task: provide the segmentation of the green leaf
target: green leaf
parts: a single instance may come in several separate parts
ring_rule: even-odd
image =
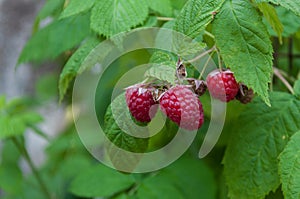
[[[271,26],[274,31],[275,31],[277,36],[278,36],[280,44],[281,42],[282,44],[282,39],[283,27],[282,23],[280,21],[276,11],[274,7],[267,3],[261,3],[257,5],[259,9],[263,14],[266,20]]]
[[[66,18],[62,20],[55,21],[46,27],[42,29],[35,33],[29,41],[28,41],[23,49],[19,58],[18,63],[31,62],[37,62],[54,59],[67,50],[71,49],[77,45],[90,33],[89,20],[89,14],[87,14]]]
[[[65,1],[66,0],[48,0],[43,7],[38,14],[38,18],[41,19],[43,19],[49,16],[54,15],[62,11]]]
[[[283,7],[275,7],[276,11],[282,23],[284,28],[283,33],[282,35],[285,37],[289,37],[296,33],[300,28],[300,17],[296,15],[292,12],[291,12]],[[270,31],[273,36],[274,34],[274,33]]]
[[[172,9],[171,0],[150,0],[152,1],[148,1],[149,7],[153,10],[163,15],[164,16],[171,16],[172,14]]]
[[[132,171],[138,163],[141,157],[140,153],[141,154],[146,151],[148,147],[149,137],[148,127],[143,127],[139,128],[139,126],[133,122],[128,108],[126,104],[125,93],[123,93],[115,99],[107,109],[105,116],[104,131],[107,137],[110,141],[106,147],[110,158],[115,167],[120,170]],[[131,154],[126,154],[118,148],[124,149],[126,151],[135,152]],[[144,135],[145,138],[139,138],[130,135]]]
[[[227,67],[229,67],[234,73],[237,81],[244,82],[247,86],[252,88],[257,94],[261,96],[265,103],[270,104],[268,96],[268,83],[271,82],[272,66],[272,47],[267,30],[261,20],[261,17],[257,11],[249,1],[229,0],[223,6],[220,12],[216,16],[216,18],[213,24],[213,32],[215,36],[216,44]]]
[[[291,94],[275,92],[270,95],[272,107],[266,106],[263,101],[256,98],[253,102],[249,104],[245,110],[240,116],[235,127],[236,131],[232,135],[223,159],[224,167],[224,172],[229,190],[229,195],[231,199],[240,198],[246,199],[263,198],[271,191],[275,191],[280,186],[280,181],[278,173],[278,155],[282,152],[291,135],[300,129],[300,101]]]
[[[108,37],[122,32],[130,30],[131,28],[143,23],[146,19],[148,15],[148,4],[146,0],[129,0],[125,1],[113,0],[107,0],[105,1],[97,1],[95,5],[92,10],[91,21],[91,28],[97,33]]]
[[[118,192],[123,191],[127,189],[132,186],[135,182],[133,176],[129,175],[122,174],[114,170],[103,165],[99,164],[98,166],[92,167],[81,172],[72,182],[70,188],[70,192],[78,196],[85,197],[108,197]]]
[[[24,99],[20,98],[18,99],[14,99],[10,101],[7,103],[3,102],[2,107],[2,109],[0,109],[0,140],[6,138],[23,134],[27,127],[42,121],[42,117],[38,114],[30,110],[31,107],[27,104],[28,102]]]
[[[61,71],[59,82],[59,88],[60,100],[62,100],[71,82],[76,76],[79,72],[80,67],[82,67],[82,65],[90,53],[100,42],[96,37],[90,37],[83,43],[71,57],[65,65],[62,72]],[[96,64],[94,63],[90,63],[90,65]]]
[[[294,90],[295,94],[299,99],[300,97],[300,79],[296,81],[294,85]]]
[[[203,161],[196,159],[184,157],[179,159],[156,175],[145,179],[141,184],[137,192],[137,198],[160,198],[169,199],[178,198],[199,199],[199,198],[212,199],[216,198],[216,184],[214,178],[213,172],[205,165]]]
[[[0,128],[1,130],[0,135],[0,139],[2,139],[6,138],[23,134],[28,126],[31,124],[34,124],[40,122],[42,119],[40,115],[36,113],[32,112],[27,112],[23,113],[19,113],[15,115],[12,115],[0,114]]]
[[[171,84],[175,84],[176,64],[176,62],[171,54],[164,51],[157,50],[159,51],[155,51],[151,58],[150,63],[153,63],[153,67],[152,65],[145,73],[145,77],[150,77],[154,78],[171,83]]]
[[[94,0],[84,0],[86,1],[78,0],[70,0],[70,1],[66,8],[64,9],[59,18],[61,19],[75,15],[76,15],[87,12],[88,11],[92,8],[94,4]]]
[[[297,15],[300,16],[300,1],[296,0],[283,0],[285,1],[281,0],[257,0],[255,1],[259,3],[264,2],[268,2],[272,3],[276,5],[279,5],[287,9],[292,11],[293,12]]]
[[[206,27],[213,19],[213,12],[214,12],[218,11],[221,7],[224,1],[225,0],[189,0],[183,8],[179,16],[177,17],[175,25],[174,30],[180,32],[189,37],[194,38],[198,36]]]
[[[281,178],[282,185],[282,189],[285,197],[285,199],[292,199],[299,198],[300,196],[300,144],[299,146],[300,140],[300,131],[299,131],[293,135],[288,143],[286,147],[280,155],[279,169],[279,173]]]

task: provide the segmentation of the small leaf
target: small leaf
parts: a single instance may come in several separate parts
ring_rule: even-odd
[[[86,197],[108,197],[114,194],[125,190],[132,186],[135,182],[133,176],[129,175],[122,174],[117,171],[100,164],[90,168],[83,171],[73,180],[70,187],[70,191],[77,196]]]
[[[150,63],[154,63],[152,64],[154,65],[145,72],[145,77],[150,77],[154,78],[174,84],[175,82],[176,66],[176,62],[171,54],[164,51],[155,51],[151,58]]]
[[[213,24],[213,32],[215,36],[216,44],[227,67],[229,67],[234,73],[237,81],[244,82],[247,86],[251,88],[262,97],[266,104],[270,105],[268,94],[268,85],[271,81],[272,67],[272,51],[273,51],[270,39],[267,31],[258,12],[249,1],[229,0],[231,1],[226,1],[221,10],[216,16],[216,18]]]
[[[148,15],[148,5],[146,0],[129,0],[125,1],[113,0],[106,0],[104,1],[97,1],[94,6],[92,10],[91,21],[91,28],[99,34],[109,37],[122,32],[127,31],[131,28],[143,23],[146,19]]]
[[[214,12],[217,12],[221,7],[224,1],[225,0],[189,0],[185,5],[182,10],[179,16],[177,17],[175,25],[174,30],[180,32],[189,37],[194,38],[198,36],[214,18]]]
[[[259,9],[263,14],[266,20],[271,26],[276,33],[279,39],[279,42],[282,43],[282,40],[283,26],[279,19],[279,18],[274,7],[267,3],[261,3],[257,5]]]
[[[63,11],[60,16],[59,19],[61,19],[75,15],[77,15],[83,13],[84,13],[90,10],[94,4],[94,0],[84,0],[86,1],[78,0],[70,0],[69,4],[67,6]]]
[[[93,37],[87,39],[77,50],[71,57],[66,64],[63,69],[63,70],[60,75],[59,84],[59,88],[60,100],[62,100],[71,82],[76,76],[78,74],[79,70],[82,65],[84,61],[90,53],[100,42],[97,38]],[[92,65],[96,63],[94,63],[89,64]]]
[[[300,16],[300,1],[296,0],[283,0],[285,1],[281,0],[257,0],[255,1],[259,3],[264,2],[268,2],[272,3],[276,5],[279,5],[287,9],[292,11],[293,12],[297,15]]]
[[[278,172],[278,155],[281,153],[288,141],[290,136],[300,129],[300,101],[290,94],[276,92],[270,94],[272,107],[266,106],[263,101],[256,98],[253,102],[249,104],[245,110],[240,116],[235,127],[235,131],[232,135],[225,153],[224,160],[224,172],[229,190],[229,196],[233,199],[242,199],[264,198],[270,191],[274,191],[279,187],[280,183]]]
[[[172,9],[171,0],[150,0],[149,2],[148,0],[149,7],[155,11],[156,11],[164,16],[171,16],[172,14]]]
[[[300,131],[299,131],[293,135],[288,143],[286,147],[280,155],[279,170],[280,178],[281,176],[282,188],[283,192],[286,199],[292,199],[299,198],[300,196],[300,144],[299,146],[300,140]]]
[[[22,51],[18,61],[18,63],[31,62],[37,62],[54,59],[67,50],[71,49],[77,45],[90,33],[89,22],[89,13],[84,15],[80,15],[63,19],[64,20],[55,21],[46,27],[42,29],[35,33],[32,37],[26,44]]]

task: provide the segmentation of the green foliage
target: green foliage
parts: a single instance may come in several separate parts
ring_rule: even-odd
[[[88,11],[91,9],[94,4],[94,0],[84,0],[86,1],[78,0],[70,0],[70,1],[66,8],[64,9],[59,18],[61,19],[72,16],[87,12]]]
[[[172,16],[172,9],[171,0],[150,0],[152,1],[148,1],[149,7],[150,8],[159,13],[163,15],[164,16]]]
[[[243,82],[261,96],[264,101],[269,105],[270,104],[268,96],[268,85],[271,81],[272,65],[272,46],[266,29],[261,20],[261,16],[257,12],[250,2],[247,1],[232,0],[226,1],[221,10],[217,15],[213,25],[213,33],[215,34],[216,44],[227,67],[229,67],[234,73],[237,80]]]
[[[6,104],[4,98],[1,99],[2,103],[0,110],[0,139],[2,139],[14,136],[22,135],[26,129],[30,126],[39,122],[41,122],[42,119],[40,115],[34,112],[29,109],[27,109],[27,101],[23,99],[18,99],[12,100]]]
[[[261,3],[257,5],[259,9],[263,14],[266,20],[271,26],[272,28],[276,33],[279,39],[280,43],[282,43],[282,40],[283,26],[280,20],[274,7],[267,3]]]
[[[177,18],[174,29],[175,30],[184,34],[189,37],[194,38],[198,36],[213,19],[213,12],[218,11],[222,5],[224,1],[225,0],[189,0],[186,4]]]
[[[300,2],[296,0],[283,0],[285,1],[279,0],[256,0],[256,2],[268,2],[272,3],[276,5],[279,5],[287,9],[292,11],[293,12],[297,15],[300,16]]]
[[[295,82],[294,89],[295,94],[299,99],[300,97],[300,80],[298,80]]]
[[[290,199],[299,198],[300,194],[300,186],[299,188],[300,180],[300,144],[299,146],[300,140],[300,131],[298,131],[291,137],[286,147],[280,155],[279,170],[280,175],[282,183],[282,188],[284,195],[286,199]]]
[[[282,7],[276,7],[275,9],[284,27],[282,35],[285,37],[288,37],[296,33],[300,28],[300,16],[298,16],[286,9]],[[274,35],[274,32],[272,31],[269,32],[273,35]]]
[[[168,167],[152,175],[143,176],[139,174],[134,175],[130,174],[123,174],[101,165],[91,167],[79,174],[73,181],[70,188],[71,192],[78,196],[93,197],[99,196],[103,197],[124,198],[138,198],[142,199],[151,198],[181,198],[198,199],[200,196],[207,199],[212,199],[216,197],[216,185],[212,171],[203,161],[189,157],[183,157]]]
[[[41,19],[43,19],[49,16],[56,15],[58,14],[56,13],[60,13],[63,8],[65,0],[48,0],[38,14],[38,18]]]
[[[300,101],[293,96],[285,93],[271,93],[270,97],[271,101],[272,107],[266,106],[261,100],[257,100],[248,106],[246,110],[241,114],[233,133],[224,157],[224,172],[229,190],[229,195],[231,199],[238,198],[263,198],[271,191],[275,191],[280,184],[280,179],[278,173],[278,156],[284,148],[289,139],[294,133],[300,129]]]
[[[59,89],[60,99],[62,99],[66,92],[71,82],[76,76],[79,72],[80,66],[81,68],[84,61],[85,61],[87,57],[94,48],[100,43],[99,39],[98,39],[94,37],[90,37],[81,45],[71,57],[65,65],[62,72],[61,71],[59,82]]]
[[[119,149],[123,149],[127,151],[138,153],[142,153],[146,151],[148,147],[149,138],[141,138],[133,137],[134,133],[137,135],[144,135],[148,137],[149,135],[147,128],[138,128],[131,118],[128,107],[126,106],[125,99],[125,94],[123,93],[114,100],[108,108],[105,115],[104,132],[110,141],[106,147],[110,158],[116,169],[122,168],[126,168],[128,170],[133,171],[135,167],[138,163],[140,159],[140,155],[127,155]]]
[[[106,197],[111,196],[117,193],[125,190],[131,187],[135,183],[134,178],[130,175],[126,175],[122,174],[117,171],[100,164],[84,171],[79,175],[75,179],[72,183],[70,189],[71,192],[76,195],[86,197]]]
[[[145,72],[145,77],[155,78],[160,80],[168,82],[172,84],[176,83],[175,82],[176,62],[171,54],[164,51],[155,51],[150,60],[150,64],[151,63],[155,64]]]
[[[60,54],[75,47],[88,35],[90,34],[89,23],[89,18],[90,14],[89,13],[82,15],[78,15],[60,20],[59,21],[55,21],[49,25],[35,33],[32,37],[26,44],[22,51],[18,61],[18,63],[31,62],[40,62],[45,60],[49,60],[57,58]]]
[[[130,0],[126,1],[110,0],[104,1],[97,1],[94,6],[92,10],[91,21],[91,28],[99,34],[109,37],[122,32],[127,31],[131,28],[141,24],[146,20],[148,13],[148,3],[144,0]]]

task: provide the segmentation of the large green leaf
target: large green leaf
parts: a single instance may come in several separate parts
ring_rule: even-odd
[[[218,13],[213,24],[213,32],[215,35],[216,44],[227,67],[229,67],[234,73],[237,80],[243,82],[261,96],[264,101],[269,105],[268,90],[268,83],[271,82],[272,64],[272,47],[267,30],[261,20],[261,17],[257,11],[249,1],[229,0],[223,6],[220,13]]]
[[[34,62],[38,62],[56,58],[62,53],[67,50],[71,49],[80,43],[90,32],[89,22],[89,18],[90,14],[88,12],[87,14],[74,16],[61,20],[55,21],[49,25],[35,33],[26,44],[19,58],[18,63],[28,62],[30,61]]]
[[[61,19],[75,15],[77,15],[86,12],[90,9],[91,9],[94,4],[94,0],[84,0],[86,1],[78,0],[71,0],[65,9],[64,9],[59,18]]]
[[[286,8],[286,9],[290,10],[296,14],[296,15],[300,16],[300,1],[296,0],[257,0],[255,1],[259,3],[262,2],[268,2],[272,3],[276,5],[279,5]]]
[[[171,16],[172,14],[172,9],[171,0],[150,0],[149,2],[148,0],[149,7],[155,11],[156,11],[163,15],[164,16]]]
[[[133,177],[129,175],[122,174],[117,171],[100,164],[90,168],[83,171],[72,181],[70,189],[71,193],[72,193],[78,196],[87,197],[107,197],[112,195],[116,193],[127,189],[133,185],[135,181]]]
[[[290,140],[283,152],[282,152],[280,156],[279,171],[281,179],[283,192],[286,199],[291,199],[300,198],[300,143],[300,131],[299,131],[293,135]]]
[[[177,17],[175,25],[174,30],[182,33],[192,38],[194,38],[198,36],[213,19],[214,18],[213,13],[219,10],[222,5],[224,1],[225,0],[189,0],[185,5],[182,10],[179,16]]]
[[[256,198],[258,199],[263,198],[271,191],[275,191],[280,184],[278,172],[278,155],[282,152],[291,135],[300,129],[300,102],[295,96],[285,93],[271,93],[270,97],[271,101],[272,107],[266,106],[262,101],[257,98],[253,103],[249,104],[245,110],[240,116],[235,127],[236,131],[233,132],[224,157],[224,171],[229,191],[229,196],[233,199],[237,198],[250,199]]]
[[[96,37],[91,37],[80,46],[74,54],[73,54],[64,67],[63,70],[60,75],[59,84],[59,90],[60,98],[61,100],[64,96],[68,88],[71,81],[75,78],[79,71],[79,70],[86,58],[89,54],[100,42]],[[96,63],[90,63],[92,64],[90,65],[94,64]]]
[[[146,0],[129,0],[125,1],[113,0],[106,0],[104,1],[97,1],[95,5],[92,10],[91,21],[91,28],[97,33],[108,37],[122,32],[127,31],[131,28],[143,23],[146,19],[148,15],[148,4]]]

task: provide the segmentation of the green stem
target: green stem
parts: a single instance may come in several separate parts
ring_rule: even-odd
[[[218,66],[220,71],[222,71],[222,62],[220,53],[218,49],[216,47],[216,50],[218,58]]]
[[[208,65],[208,64],[212,57],[215,52],[214,50],[211,55],[210,55],[205,63],[205,64],[203,68],[199,77],[199,79],[201,79]]]
[[[26,148],[25,149],[24,145],[19,143],[16,137],[13,137],[12,140],[16,146],[27,162],[33,173],[40,186],[42,191],[46,197],[46,198],[50,199],[52,198],[49,191],[48,190],[37,169],[35,167],[32,160],[31,159]]]
[[[157,17],[157,20],[162,21],[170,21],[174,20],[174,18],[168,17]]]
[[[204,32],[205,34],[213,39],[215,39],[215,36],[209,32],[205,30]]]
[[[211,53],[211,52],[216,50],[216,48],[214,45],[213,47],[206,51],[202,53],[196,57],[190,60],[187,61],[191,63],[196,61],[208,54]]]

